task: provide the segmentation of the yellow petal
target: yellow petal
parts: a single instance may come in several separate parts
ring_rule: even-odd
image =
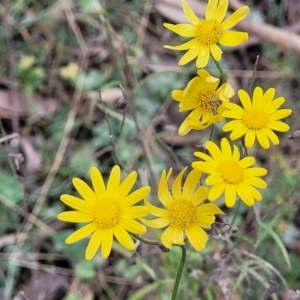
[[[270,142],[268,137],[262,130],[258,130],[257,129],[256,134],[259,144],[263,147],[261,148],[268,149],[270,148]]]
[[[200,186],[195,192],[191,198],[191,200],[195,206],[197,206],[204,201],[208,196],[209,190],[208,188],[204,186]]]
[[[129,207],[135,204],[145,198],[150,193],[151,189],[149,186],[145,186],[141,188],[140,188],[132,193],[130,194],[120,202],[123,208]]]
[[[249,7],[247,6],[243,6],[237,10],[226,19],[222,23],[221,25],[224,31],[225,30],[230,29],[235,26],[235,25],[246,17],[249,11]]]
[[[106,190],[103,178],[100,172],[96,167],[92,167],[90,170],[90,174],[93,187],[93,188],[98,199],[101,199],[106,197]]]
[[[267,125],[268,128],[272,130],[275,130],[281,132],[285,132],[289,130],[290,128],[290,126],[283,122],[279,121],[270,121]]]
[[[233,130],[239,126],[245,126],[243,121],[241,120],[235,120],[231,121],[225,124],[222,128],[222,129],[224,132],[228,132]]]
[[[253,98],[253,107],[261,107],[262,105],[263,95],[263,91],[261,87],[257,87],[254,89]]]
[[[198,52],[199,52],[196,63],[197,68],[205,68],[209,60],[210,56],[210,50],[208,45],[200,45],[200,49],[198,45]]]
[[[89,242],[86,250],[85,257],[86,260],[90,260],[94,257],[100,246],[102,242],[103,238],[103,230],[99,228],[94,232]]]
[[[206,232],[201,228],[195,225],[190,227],[185,230],[187,237],[189,241],[196,251],[201,251],[205,246],[207,242],[208,238],[208,236]]]
[[[200,21],[199,19],[188,5],[185,0],[183,0],[181,1],[184,12],[185,15],[188,20],[192,25],[197,26],[197,23],[198,25]]]
[[[246,156],[248,157],[244,157],[239,163],[240,166],[244,169],[245,169],[255,164],[255,158],[251,156]]]
[[[187,24],[178,24],[174,25],[172,24],[164,23],[163,25],[168,29],[172,31],[181,36],[186,37],[194,37],[195,35],[195,28],[193,25]]]
[[[228,140],[224,138],[221,141],[221,150],[224,157],[224,159],[230,160],[232,156],[232,151],[231,146]]]
[[[170,226],[166,228],[166,229],[161,236],[161,239],[162,243],[165,247],[170,249],[172,246],[172,237],[171,239],[173,232],[174,228]]]
[[[197,57],[197,56],[199,52],[199,46],[196,44],[194,44],[181,58],[179,61],[178,65],[184,65],[188,63]]]
[[[137,221],[127,217],[123,217],[120,222],[120,225],[124,227],[124,229],[132,233],[137,234],[144,234],[146,233],[146,229],[144,225],[143,225]]]
[[[121,171],[120,167],[117,165],[115,165],[112,169],[108,180],[107,187],[107,197],[112,198],[114,198],[114,196],[119,187],[120,183]]]
[[[219,183],[223,182],[223,178],[221,177],[219,173],[214,173],[210,175],[206,178],[205,183],[208,185],[210,185],[221,184]]]
[[[208,20],[212,20],[214,19],[215,11],[218,5],[218,0],[209,0],[206,8],[205,15],[205,19]]]
[[[236,190],[236,191],[238,195],[244,203],[248,206],[253,206],[255,201],[253,196],[249,191],[248,186],[245,184],[241,183],[235,186]]]
[[[240,126],[235,128],[230,135],[230,139],[233,140],[235,140],[241,137],[247,133],[249,129],[248,130],[248,126],[247,128],[243,122]]]
[[[254,144],[256,135],[256,131],[254,129],[250,129],[246,132],[245,137],[245,146],[248,148],[252,148]]]
[[[149,208],[145,206],[132,206],[123,210],[123,213],[126,217],[135,219],[147,216],[149,213]]]
[[[145,199],[145,204],[150,210],[150,214],[154,215],[152,216],[163,217],[167,215],[167,211],[164,209],[159,208],[153,205],[149,202],[146,200]]]
[[[101,250],[101,254],[104,259],[105,259],[109,256],[112,249],[113,237],[113,232],[111,228],[108,228],[103,230],[103,237]]]
[[[218,199],[222,194],[224,191],[226,185],[222,181],[222,183],[215,185],[212,186],[209,192],[208,199],[210,201],[214,201]]]
[[[166,207],[168,207],[173,201],[174,200],[171,194],[170,193],[168,186],[168,180],[170,177],[172,172],[172,168],[170,168],[167,175],[165,169],[162,173],[159,185],[158,192],[158,197],[161,203]]]
[[[242,180],[246,183],[255,187],[261,188],[263,189],[267,187],[267,183],[262,179],[257,177],[246,177]]]
[[[198,170],[208,174],[212,174],[216,172],[216,167],[212,166],[210,163],[197,161],[196,162],[192,162],[192,167]]]
[[[221,59],[223,51],[221,50],[219,46],[215,44],[211,44],[210,46],[210,50],[211,54],[216,61],[219,61]]]
[[[61,201],[70,207],[81,212],[89,214],[89,212],[90,214],[93,207],[90,203],[81,199],[70,195],[64,194],[60,196],[60,199]]]
[[[268,128],[263,128],[262,130],[268,137],[274,145],[279,145],[280,141],[278,137],[273,131]]]
[[[154,228],[162,228],[167,226],[171,223],[170,222],[167,218],[156,218],[158,219],[150,220],[142,219],[142,221],[146,226]]]
[[[265,108],[269,115],[270,114],[271,114],[279,109],[280,106],[285,102],[285,98],[284,97],[280,97],[276,99],[269,104],[267,108]]]
[[[185,181],[182,192],[182,198],[186,199],[190,199],[194,193],[195,190],[197,185],[199,182],[202,175],[202,172],[194,169],[190,172]]]
[[[228,8],[228,0],[220,0],[218,5],[215,11],[213,19],[220,23],[222,22],[227,12]]]
[[[121,226],[120,225],[116,225],[113,229],[113,233],[119,243],[125,248],[131,251],[134,250],[135,246],[135,245],[131,237],[125,229]]]
[[[252,176],[255,177],[259,176],[263,176],[267,174],[267,170],[264,168],[255,167],[253,168],[245,169],[244,172],[244,176],[250,176],[248,177]]]
[[[196,39],[193,39],[189,41],[177,46],[174,46],[164,45],[164,49],[165,48],[173,50],[185,50],[189,49],[194,46],[197,42]]]
[[[274,99],[276,91],[275,88],[269,88],[265,93],[263,96],[262,107],[264,107],[268,110],[269,105],[271,104],[273,99]]]
[[[78,178],[73,178],[72,182],[77,191],[81,196],[84,199],[93,206],[98,199],[96,195],[92,189],[82,180]]]
[[[221,45],[231,47],[239,45],[243,43],[248,40],[249,37],[247,32],[233,31],[225,31],[222,36],[219,40],[219,42]]]
[[[74,223],[82,223],[89,222],[93,221],[93,217],[89,214],[81,213],[83,212],[73,211],[66,211],[68,212],[63,212],[58,215],[57,218],[62,221]]]
[[[65,242],[68,244],[71,244],[76,242],[86,237],[91,234],[97,229],[97,225],[95,223],[91,223],[77,230],[69,236],[68,237]]]
[[[197,216],[206,216],[218,214],[224,214],[224,213],[220,208],[215,205],[211,203],[207,203],[209,204],[204,204],[198,207],[197,210]]]
[[[179,174],[175,179],[172,186],[172,194],[175,200],[176,199],[181,199],[182,197],[182,179],[183,175],[187,169],[187,167],[185,167]]]
[[[238,95],[242,104],[245,109],[253,108],[252,107],[252,102],[248,93],[244,90],[240,89],[238,92]],[[226,103],[225,105],[227,105]]]
[[[121,199],[126,197],[134,185],[136,181],[137,177],[137,173],[138,172],[134,171],[130,173],[120,185],[117,191],[116,192],[115,198],[117,199]]]
[[[270,119],[273,121],[279,120],[287,117],[290,115],[291,115],[292,111],[291,109],[281,109],[279,110],[278,110],[270,115]]]
[[[213,159],[219,162],[221,162],[225,159],[224,158],[218,146],[214,143],[210,141],[208,141],[207,143],[206,141],[206,146],[209,152]]]
[[[233,207],[235,205],[236,201],[236,193],[235,186],[232,184],[227,184],[225,190],[225,203],[227,207]]]
[[[195,221],[195,225],[196,225],[203,228],[210,228],[213,223],[214,223],[216,218],[214,217],[216,216],[213,215],[209,216],[202,216],[198,217],[196,223]]]

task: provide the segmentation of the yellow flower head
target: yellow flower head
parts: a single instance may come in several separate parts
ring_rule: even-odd
[[[221,149],[214,142],[209,141],[205,144],[210,156],[202,152],[195,152],[194,155],[202,159],[204,161],[196,161],[192,163],[192,167],[198,170],[209,174],[205,181],[206,185],[212,186],[208,195],[208,200],[215,201],[224,193],[226,207],[234,207],[238,195],[246,205],[253,206],[255,201],[262,201],[262,195],[258,192],[257,187],[264,189],[267,185],[265,181],[257,177],[267,175],[267,169],[256,167],[250,167],[255,164],[255,158],[251,156],[244,157],[240,161],[240,153],[236,145],[233,146],[233,152],[229,142],[225,137],[221,141]]]
[[[275,88],[270,88],[264,93],[260,87],[256,87],[253,96],[252,102],[248,93],[243,90],[239,90],[238,94],[243,107],[233,103],[226,103],[225,105],[227,109],[223,114],[224,117],[230,118],[235,120],[229,122],[222,127],[224,132],[232,131],[229,137],[233,140],[237,139],[245,135],[245,146],[249,148],[253,147],[256,137],[262,148],[267,149],[271,146],[269,140],[275,145],[278,145],[280,141],[276,134],[272,131],[287,132],[290,128],[287,124],[282,122],[281,119],[288,117],[292,113],[292,109],[278,109],[285,101],[284,97],[281,97],[274,99],[275,93]]]
[[[199,205],[207,198],[208,188],[201,186],[197,188],[202,173],[196,170],[192,170],[187,177],[182,188],[182,178],[187,168],[184,168],[176,178],[172,186],[172,193],[170,193],[168,186],[168,181],[172,172],[171,168],[168,173],[163,171],[159,185],[158,196],[160,201],[167,209],[155,207],[145,200],[146,206],[150,208],[150,213],[159,218],[152,220],[142,220],[147,226],[155,228],[162,228],[168,226],[163,233],[161,237],[162,244],[167,248],[171,248],[173,244],[184,244],[184,233],[192,246],[198,251],[201,251],[205,246],[208,239],[208,234],[201,228],[209,228],[215,220],[215,214],[224,214],[215,204],[207,204]]]
[[[226,46],[236,46],[248,40],[248,33],[236,31],[228,31],[239,22],[245,18],[249,11],[249,7],[245,6],[241,7],[226,19],[224,20],[228,7],[228,0],[209,0],[206,9],[205,16],[205,20],[200,20],[191,9],[188,5],[185,0],[182,0],[182,4],[185,15],[190,24],[179,24],[175,25],[171,24],[164,24],[165,27],[183,37],[192,37],[192,39],[187,42],[177,46],[164,46],[167,48],[175,50],[188,50],[182,57],[179,62],[179,65],[185,65],[197,57],[196,64],[197,68],[204,68],[209,61],[210,53],[216,61],[220,60],[223,52],[218,45],[219,44]]]
[[[58,219],[66,222],[79,223],[90,223],[71,234],[66,240],[67,244],[74,243],[92,234],[86,250],[85,258],[90,261],[95,255],[101,245],[101,253],[103,258],[107,258],[112,250],[113,236],[124,247],[129,250],[134,250],[134,243],[127,231],[136,234],[145,234],[146,228],[134,219],[140,218],[146,216],[150,210],[144,206],[132,206],[148,195],[150,191],[150,186],[145,186],[137,190],[130,194],[129,193],[136,181],[137,173],[134,171],[129,174],[123,182],[120,182],[121,178],[121,172],[120,167],[116,165],[112,170],[106,188],[100,171],[95,167],[90,168],[90,173],[93,187],[93,191],[84,181],[78,178],[74,178],[72,182],[74,186],[83,199],[65,194],[61,196],[61,201],[75,210],[61,213],[58,215]]]
[[[230,98],[234,95],[234,91],[230,85],[231,84],[225,83],[219,87],[220,80],[218,78],[214,77],[207,71],[203,69],[197,71],[198,76],[193,78],[188,84],[184,90],[173,90],[172,95],[173,99],[179,102],[179,111],[181,112],[189,110],[193,110],[186,118],[180,127],[178,131],[181,136],[186,135],[191,129],[200,130],[204,130],[213,123],[219,122],[223,120],[222,114],[225,110],[225,107],[221,103],[230,101]]]

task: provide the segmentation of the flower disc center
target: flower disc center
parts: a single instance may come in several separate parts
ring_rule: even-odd
[[[206,45],[217,44],[221,38],[223,34],[223,30],[218,22],[214,20],[203,20],[196,26],[195,33],[195,37],[197,41],[201,44]]]
[[[185,199],[175,199],[169,207],[168,210],[169,217],[171,225],[178,228],[183,229],[190,227],[191,225],[195,223],[196,219],[196,213],[197,209],[195,205],[189,200]]]
[[[121,216],[121,208],[119,204],[116,200],[107,198],[104,198],[97,202],[94,207],[92,212],[93,220],[98,226],[98,227],[106,229],[107,228],[111,228],[118,224],[120,222]]]
[[[269,117],[267,113],[261,108],[260,108],[253,107],[246,110],[245,110],[243,118],[244,121],[246,126],[250,129],[258,130],[264,128],[267,124],[269,121]]]
[[[237,162],[230,160],[226,160],[221,163],[219,167],[219,171],[224,181],[229,184],[236,184],[240,183],[243,179],[243,169]]]
[[[214,112],[217,108],[217,95],[213,92],[210,90],[201,90],[198,94],[197,100],[199,108],[203,109],[201,110],[206,110],[210,111],[214,110]]]

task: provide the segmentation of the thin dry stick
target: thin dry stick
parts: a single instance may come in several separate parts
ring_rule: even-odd
[[[18,238],[17,245],[21,248],[27,237],[32,227],[37,221],[37,217],[46,199],[49,190],[52,184],[58,170],[63,160],[65,152],[67,148],[72,130],[74,125],[79,103],[81,98],[82,92],[81,88],[84,81],[84,76],[82,76],[80,81],[77,84],[73,99],[72,101],[73,105],[69,113],[64,130],[62,139],[58,150],[54,159],[53,165],[51,167],[36,203],[31,214],[26,223],[21,233]],[[81,73],[85,74],[88,64],[88,59],[84,56],[82,60],[81,69]],[[25,231],[26,235],[23,234]]]
[[[31,214],[27,212],[19,206],[7,198],[1,195],[0,196],[0,202],[12,209],[19,214],[28,220],[32,223],[33,223],[48,235],[52,235],[53,236],[55,235],[55,231],[50,227],[46,224],[40,220],[36,218]]]
[[[145,137],[143,132],[140,126],[137,116],[136,108],[134,104],[134,99],[133,90],[136,83],[136,79],[131,67],[127,59],[127,53],[125,45],[123,40],[114,30],[109,21],[103,13],[100,17],[102,21],[105,25],[107,36],[107,40],[112,53],[115,57],[114,61],[116,62],[116,68],[119,69],[124,79],[125,85],[127,88],[127,96],[129,105],[129,109],[134,121],[137,134],[139,138],[140,145],[143,152],[143,156],[146,161],[151,178],[152,177],[154,188],[157,189],[157,182],[151,158],[151,152],[149,144]],[[120,47],[116,47],[113,42],[112,35],[118,43]],[[106,7],[104,1],[101,1],[102,7]],[[118,53],[120,55],[115,55]],[[121,65],[123,66],[121,69]]]
[[[116,154],[116,145],[111,128],[109,118],[108,118],[104,103],[102,99],[101,93],[101,89],[99,92],[99,96],[100,102],[102,106],[102,110],[104,114],[105,120],[106,121],[109,133],[109,137],[113,148],[112,154],[117,164],[121,166],[123,168],[121,169],[126,169],[124,165],[120,162]]]
[[[152,9],[153,3],[153,1],[145,1],[145,4],[143,14],[139,27],[137,34],[138,38],[136,43],[139,48],[142,47],[143,42],[144,40],[145,34],[149,19],[149,16]]]
[[[260,257],[252,253],[247,252],[249,251],[244,250],[243,252],[242,250],[242,254],[260,262],[261,263],[266,267],[275,273],[281,280],[285,288],[287,293],[288,293],[289,289],[288,285],[286,281],[279,271],[271,264]]]
[[[82,56],[81,67],[80,72],[84,75],[78,79],[78,80],[72,101],[73,105],[69,113],[63,133],[63,136],[58,150],[54,159],[53,165],[51,167],[36,203],[30,216],[26,222],[24,227],[19,236],[17,243],[17,245],[21,248],[27,237],[32,227],[37,221],[37,217],[46,199],[49,190],[52,184],[58,170],[63,160],[69,141],[70,137],[75,121],[82,93],[82,87],[85,79],[85,73],[88,66],[88,61],[87,57],[88,53],[88,49],[85,43],[80,30],[79,29],[76,22],[70,6],[68,2],[60,0],[62,6],[64,10],[68,20],[70,26],[75,36],[80,47],[82,52]]]
[[[259,60],[259,55],[257,55],[256,60],[254,66],[254,68],[252,78],[250,82],[250,87],[249,85],[248,93],[250,93],[252,89],[254,83],[257,76],[257,68]]]

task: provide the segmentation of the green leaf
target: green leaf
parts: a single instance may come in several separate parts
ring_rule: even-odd
[[[264,230],[270,234],[270,235],[274,240],[278,246],[281,251],[286,262],[289,268],[290,269],[291,269],[291,265],[290,261],[289,256],[285,247],[281,239],[277,233],[269,226],[265,224],[260,221],[258,221],[259,224]]]
[[[72,293],[69,293],[65,296],[63,300],[81,300],[81,297],[80,297],[74,293],[70,292]]]
[[[84,260],[76,264],[75,268],[75,272],[78,277],[82,279],[88,279],[93,278],[96,274],[96,265],[95,260],[88,261]]]
[[[22,197],[22,190],[21,185],[17,182],[13,176],[7,173],[4,173],[0,175],[0,183],[1,181],[0,188],[0,195],[2,195],[6,198],[10,200],[15,203],[19,203]]]

